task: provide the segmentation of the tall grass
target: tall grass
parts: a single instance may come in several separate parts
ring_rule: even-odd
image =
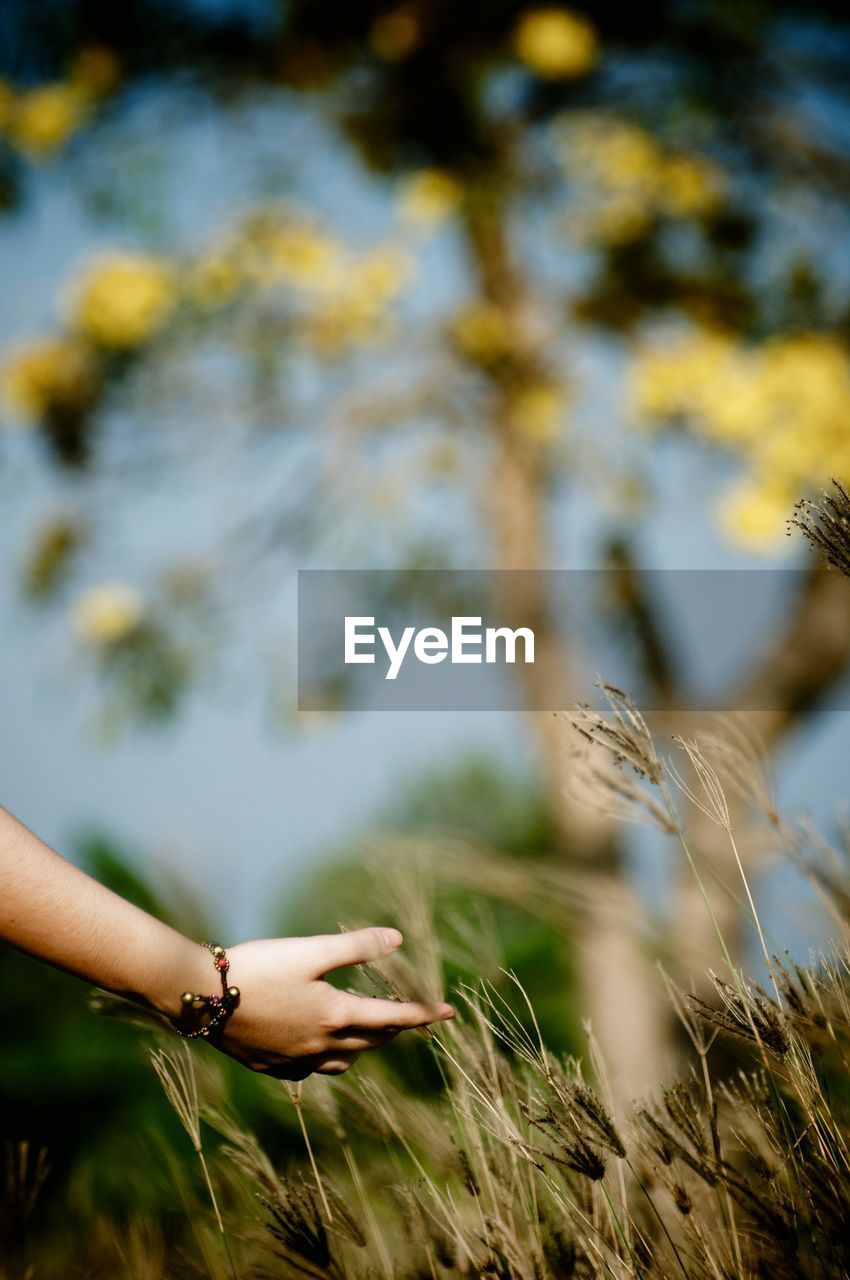
[[[766,988],[737,968],[719,932],[713,1001],[694,996],[661,971],[658,985],[682,1029],[681,1071],[628,1110],[615,1106],[591,1027],[583,1060],[560,1058],[549,1050],[519,980],[505,971],[455,992],[463,1014],[426,1038],[441,1087],[425,1096],[408,1090],[377,1054],[341,1080],[310,1079],[297,1089],[266,1081],[298,1115],[301,1151],[275,1161],[229,1110],[209,1050],[154,1062],[198,1157],[207,1130],[217,1153],[202,1169],[209,1200],[185,1194],[194,1242],[167,1259],[166,1276],[397,1278],[500,1277],[533,1280],[566,1276],[705,1279],[850,1276],[850,949],[844,908],[850,897],[845,858],[813,830],[788,823],[778,814],[760,751],[739,725],[679,745],[680,763],[663,760],[638,709],[619,691],[607,687],[605,714],[582,708],[574,715],[592,753],[604,753],[615,770],[595,770],[596,803],[631,810],[675,837],[698,877],[702,866],[688,834],[687,812],[693,806],[710,815],[734,844],[725,787],[731,780],[833,903],[839,936],[817,964],[801,967],[771,954],[746,871],[746,852],[734,847],[739,883],[726,886],[750,924],[769,976]],[[441,979],[439,947],[425,908],[428,898],[397,868],[386,871],[382,892],[395,891],[411,926],[418,993],[437,995]],[[384,991],[410,990],[414,973],[399,961],[370,978]],[[444,865],[437,849],[426,874],[429,879],[462,863],[457,851]],[[122,1275],[146,1277],[146,1263],[125,1250]],[[714,1065],[730,1062],[729,1044],[738,1045],[739,1065],[732,1071]]]
[[[621,691],[606,687],[602,713],[583,706],[572,717],[588,748],[577,769],[587,802],[650,823],[676,842],[691,873],[701,881],[707,866],[688,829],[692,812],[709,817],[732,846],[736,881],[723,887],[748,923],[767,975],[762,985],[736,965],[719,925],[712,1000],[696,995],[659,969],[659,991],[681,1028],[679,1071],[627,1109],[615,1101],[591,1026],[581,1060],[552,1053],[519,979],[492,963],[487,977],[454,992],[461,1016],[427,1035],[421,1048],[433,1080],[429,1091],[412,1090],[383,1055],[371,1055],[341,1080],[314,1077],[298,1086],[255,1081],[298,1119],[286,1150],[267,1151],[239,1119],[209,1047],[159,1048],[152,1062],[185,1134],[162,1165],[180,1195],[170,1224],[138,1218],[117,1228],[104,1216],[76,1265],[1,1271],[6,1276],[66,1275],[189,1278],[333,1277],[342,1280],[438,1280],[454,1276],[536,1280],[566,1277],[739,1280],[850,1277],[850,930],[850,862],[809,824],[788,823],[778,812],[762,751],[740,722],[676,745],[674,759],[664,758],[638,709]],[[408,952],[364,973],[364,983],[384,994],[442,995],[443,959],[429,905],[435,881],[447,877],[466,885],[468,906],[450,944],[492,959],[499,944],[470,890],[472,883],[563,923],[581,914],[585,886],[562,868],[486,860],[481,849],[408,840],[389,844],[378,863],[382,900],[392,896]],[[816,964],[797,966],[770,949],[726,796],[733,791],[755,811],[832,909],[836,939]],[[43,1174],[43,1159],[21,1150],[7,1164],[7,1204],[30,1216]]]

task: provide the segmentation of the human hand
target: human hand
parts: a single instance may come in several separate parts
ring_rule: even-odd
[[[454,1017],[454,1011],[447,1003],[402,1002],[360,996],[338,989],[323,979],[333,969],[373,961],[392,953],[401,945],[402,935],[392,928],[367,928],[338,934],[252,941],[228,949],[231,982],[239,987],[240,1001],[214,1042],[218,1048],[253,1070],[284,1079],[299,1080],[312,1073],[337,1074],[346,1071],[363,1051],[379,1048],[401,1031]]]

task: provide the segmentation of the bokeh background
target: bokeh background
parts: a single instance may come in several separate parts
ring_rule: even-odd
[[[696,964],[700,928],[674,852],[657,833],[623,834],[569,799],[562,725],[521,713],[362,714],[328,689],[326,712],[298,713],[294,648],[296,568],[570,568],[759,569],[758,634],[722,638],[729,706],[755,688],[782,804],[830,820],[846,791],[850,626],[832,578],[782,573],[814,563],[802,539],[785,537],[796,500],[850,474],[850,26],[840,4],[725,3],[545,6],[502,0],[477,3],[247,0],[21,3],[0,3],[0,254],[3,409],[0,441],[1,801],[55,846],[188,930],[204,924],[230,939],[305,927],[331,929],[355,916],[377,833],[417,831],[432,843],[471,836],[483,858],[573,867],[586,890],[557,928],[508,888],[492,903],[507,961],[524,974],[557,1046],[575,1048],[580,1016],[589,1012],[628,1086],[641,1087],[658,1043],[641,1028],[657,1024],[645,980],[659,951]],[[53,1228],[98,1197],[120,1214],[139,1190],[116,1159],[160,1106],[131,1030],[95,1020],[76,985],[5,954],[3,980],[14,1010],[3,1029],[5,1135],[50,1147]],[[699,647],[674,599],[663,609],[637,592],[592,602],[599,632],[624,644],[678,727],[687,726]],[[776,939],[801,958],[825,940],[827,925],[797,873],[754,842],[759,899]],[[577,699],[593,698],[594,666],[575,660],[579,639],[531,599],[551,661],[566,664]],[[277,1124],[247,1082],[245,1105]],[[797,667],[782,664],[793,634]]]

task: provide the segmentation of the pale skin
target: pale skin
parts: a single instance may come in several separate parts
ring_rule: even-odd
[[[54,852],[0,806],[0,941],[101,988],[143,1003],[171,1020],[179,1017],[182,992],[214,993],[219,985],[209,951],[117,895]],[[399,1002],[356,995],[325,982],[325,975],[338,968],[381,959],[399,948],[403,938],[396,929],[376,927],[335,934],[250,941],[228,948],[229,981],[240,988],[240,1002],[215,1042],[217,1047],[252,1070],[286,1079],[301,1079],[313,1072],[336,1075],[348,1069],[362,1052],[380,1047],[400,1032],[451,1018],[454,1010],[446,1003]]]

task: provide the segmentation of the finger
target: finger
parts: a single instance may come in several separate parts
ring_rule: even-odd
[[[377,960],[396,950],[402,943],[402,936],[397,929],[371,927],[349,932],[317,936],[311,940],[315,947],[316,963],[314,968],[317,977],[337,968]]]
[[[345,1009],[346,1022],[352,1026],[368,1031],[384,1029],[401,1030],[422,1027],[437,1021],[445,1021],[454,1017],[454,1008],[443,1002],[426,1003],[414,1001],[404,1002],[349,995]]]
[[[361,1052],[381,1048],[399,1034],[399,1028],[383,1028],[370,1031],[365,1031],[361,1028],[350,1027],[330,1034],[335,1046],[341,1050]]]
[[[359,1053],[340,1053],[336,1052],[327,1055],[316,1069],[318,1074],[339,1075],[348,1070],[358,1058]]]

